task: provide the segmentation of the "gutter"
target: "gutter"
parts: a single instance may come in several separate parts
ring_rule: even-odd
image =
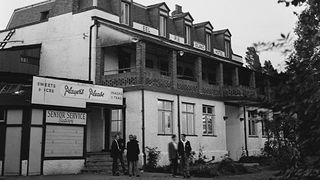
[[[90,26],[90,30],[89,41],[89,66],[88,77],[88,81],[91,81],[91,72],[92,66],[91,68],[92,64],[92,31],[95,26],[98,25],[98,21],[96,20],[94,20],[94,24]]]
[[[144,89],[141,90],[142,96],[142,146],[143,158],[143,162],[145,166],[146,164],[146,158],[145,143],[145,99],[144,95],[145,97]]]
[[[244,114],[244,129],[245,143],[245,148],[246,156],[249,156],[248,148],[247,137],[247,123],[246,112],[246,108],[244,104],[243,108]]]

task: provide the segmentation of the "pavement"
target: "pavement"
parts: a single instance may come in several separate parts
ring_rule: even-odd
[[[88,174],[68,175],[46,176],[39,176],[17,177],[0,177],[0,180],[120,180],[124,179],[124,180],[128,179],[137,180],[143,179],[141,180],[176,180],[183,179],[182,177],[178,177],[174,178],[169,174],[153,173],[145,173],[138,177],[118,176],[114,176],[99,174]],[[204,180],[208,179],[225,180],[267,180],[276,172],[274,171],[262,171],[258,173],[240,175],[228,176],[209,178],[197,178],[193,177],[189,180]]]

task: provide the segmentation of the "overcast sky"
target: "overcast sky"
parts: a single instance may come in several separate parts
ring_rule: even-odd
[[[148,5],[165,1],[173,12],[175,4],[182,5],[184,12],[190,12],[196,23],[210,20],[216,30],[227,28],[232,32],[232,46],[235,53],[244,56],[246,51],[246,47],[252,45],[252,43],[260,41],[270,41],[279,38],[281,33],[293,32],[293,28],[298,18],[292,12],[298,10],[292,7],[287,8],[282,4],[278,4],[276,0],[195,0],[133,0],[144,5]],[[14,9],[42,1],[43,0],[0,0],[0,29],[4,29]],[[283,64],[285,58],[278,52],[272,52],[268,53],[261,53],[260,56],[262,63],[266,60],[271,60],[275,67],[281,68],[280,64]]]

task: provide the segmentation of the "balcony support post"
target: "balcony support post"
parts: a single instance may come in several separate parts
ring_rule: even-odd
[[[238,67],[235,67],[232,74],[232,85],[235,86],[239,86],[239,71]]]
[[[169,53],[170,58],[169,56],[169,70],[172,82],[172,89],[177,89],[177,51],[173,50]]]
[[[146,61],[146,43],[142,41],[140,41],[136,43],[136,67],[138,74],[139,79],[138,77],[139,84],[144,85],[145,83],[145,79]]]
[[[96,57],[96,70],[95,74],[96,72],[95,78],[96,84],[102,84],[103,82],[102,83],[102,78],[104,75],[104,57],[103,48],[101,46],[101,41],[99,40],[97,40]]]
[[[200,94],[202,91],[203,86],[202,73],[202,59],[201,57],[197,57],[195,64],[195,72],[196,78],[198,85],[198,90]]]
[[[223,78],[224,80],[223,73],[223,64],[221,63],[219,63],[216,69],[216,81],[219,86],[222,87],[224,83],[224,82]]]
[[[249,86],[252,88],[256,88],[256,82],[255,73],[253,70],[250,75],[250,82]]]

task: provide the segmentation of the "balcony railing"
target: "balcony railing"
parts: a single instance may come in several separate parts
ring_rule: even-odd
[[[199,88],[199,83],[195,81],[177,78],[176,81],[176,86],[174,86],[172,77],[167,75],[162,75],[167,73],[162,73],[159,71],[150,69],[146,69],[142,82],[139,72],[134,67],[125,71],[119,70],[115,70],[112,72],[124,72],[126,73],[113,74],[109,71],[105,73],[106,75],[102,77],[103,85],[117,87],[127,88],[137,86],[153,87],[154,88],[166,90],[179,91],[185,93],[203,96],[222,97],[230,99],[234,98],[237,99],[245,98],[252,99],[261,99],[261,95],[258,93],[257,89],[244,86],[224,86],[220,87],[219,85],[209,84],[203,81],[201,90]]]

